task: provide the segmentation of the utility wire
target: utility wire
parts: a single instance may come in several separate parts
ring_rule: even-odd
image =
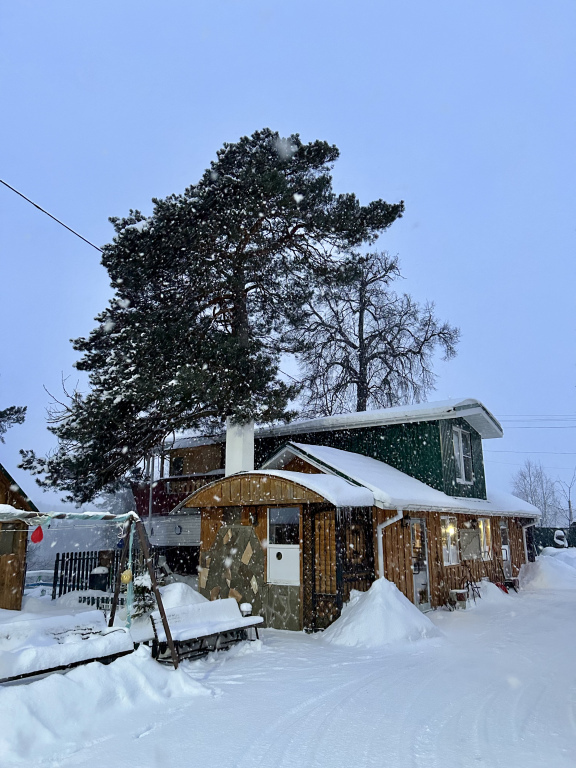
[[[484,449],[484,452],[495,453],[503,453],[526,454],[535,454],[558,455],[576,455],[576,452],[567,452],[545,451],[526,451],[504,450]]]
[[[102,253],[102,249],[91,242],[70,227],[24,195],[6,182],[0,179],[0,182],[21,197],[45,214],[85,242],[97,250]]]

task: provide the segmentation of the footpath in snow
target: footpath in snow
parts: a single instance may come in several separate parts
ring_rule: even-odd
[[[175,672],[152,661],[143,649],[106,667],[96,663],[32,683],[0,688],[0,751],[2,768],[24,765],[28,768],[80,766],[95,768],[136,765],[140,768],[188,768],[195,765],[243,768],[449,768],[479,766],[494,768],[573,768],[576,764],[576,676],[573,653],[576,631],[576,584],[570,586],[569,571],[576,566],[561,559],[541,557],[521,594],[506,596],[491,584],[475,610],[454,612],[436,611],[414,622],[401,620],[406,606],[383,585],[371,597],[395,616],[388,635],[381,626],[380,642],[370,647],[360,642],[369,623],[360,597],[345,612],[342,630],[314,636],[265,629],[260,642],[246,643],[203,660],[185,663]],[[550,589],[560,570],[565,578],[561,588]],[[411,639],[397,635],[406,626]]]

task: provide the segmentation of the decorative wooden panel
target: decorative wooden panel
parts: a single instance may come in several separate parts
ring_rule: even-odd
[[[318,494],[294,482],[281,478],[269,475],[245,474],[247,475],[234,475],[206,486],[195,493],[186,503],[186,507],[219,507],[245,505],[259,505],[289,503],[316,503],[323,502],[324,498]]]
[[[336,575],[336,533],[335,510],[316,513],[314,517],[315,555],[315,593],[320,594],[337,594]]]

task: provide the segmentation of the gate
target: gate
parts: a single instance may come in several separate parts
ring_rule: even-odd
[[[312,517],[308,531],[311,535],[312,586],[310,611],[305,611],[307,629],[316,630],[327,628],[340,614],[343,604],[349,600],[351,590],[367,591],[374,580],[374,562],[372,510],[369,508],[338,512],[334,509],[316,512]]]

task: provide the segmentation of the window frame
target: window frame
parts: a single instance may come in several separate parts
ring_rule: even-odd
[[[300,528],[301,510],[299,505],[285,505],[283,506],[271,506],[267,507],[268,544],[274,547],[300,547]],[[296,521],[280,522],[272,522],[273,515],[282,511],[293,511]],[[280,542],[276,541],[277,533],[279,538],[291,538],[296,537],[294,541],[288,541]],[[275,529],[278,525],[278,531]]]
[[[488,561],[493,560],[493,539],[491,522],[491,518],[485,517],[481,518],[478,518],[477,526],[480,538],[480,545],[481,561]]]
[[[459,565],[461,560],[459,540],[459,531],[456,516],[442,515],[440,519],[441,521],[441,541],[443,557],[443,565],[447,567],[454,565]],[[452,534],[448,531],[448,526],[453,526],[454,530]],[[446,530],[447,546],[444,546],[444,536]],[[452,543],[452,537],[454,540]]]
[[[471,432],[458,426],[453,426],[453,445],[456,473],[456,481],[461,484],[466,485],[473,485],[474,481],[474,474],[472,450],[472,437]],[[464,449],[464,442],[463,435],[466,435],[469,442],[469,454],[465,454]],[[469,459],[469,469],[470,479],[466,479],[466,459]]]

